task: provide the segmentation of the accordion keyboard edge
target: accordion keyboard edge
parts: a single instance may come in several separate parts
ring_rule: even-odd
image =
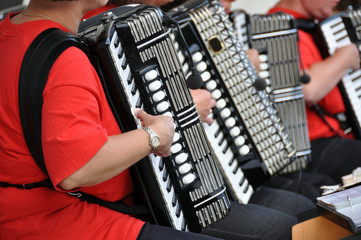
[[[189,91],[185,84],[184,74],[181,69],[177,58],[173,58],[174,46],[169,36],[171,31],[163,25],[163,14],[158,8],[141,5],[137,5],[118,15],[112,12],[118,12],[122,7],[113,10],[102,17],[97,27],[89,27],[89,33],[83,32],[82,37],[87,42],[91,52],[98,56],[101,72],[104,89],[108,94],[115,116],[122,131],[127,131],[138,128],[140,124],[133,115],[134,107],[142,108],[149,113],[157,115],[167,115],[173,117],[175,125],[175,135],[171,149],[171,157],[164,158],[151,154],[145,159],[141,160],[138,166],[143,174],[143,181],[149,190],[146,194],[150,197],[158,223],[181,230],[198,232],[225,217],[231,208],[222,176],[215,162],[214,157],[205,138],[205,133],[200,121]]]

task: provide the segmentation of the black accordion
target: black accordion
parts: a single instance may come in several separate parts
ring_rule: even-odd
[[[297,23],[291,15],[280,12],[272,14],[263,15],[257,14],[248,14],[244,11],[238,10],[231,14],[237,33],[238,38],[244,42],[245,48],[253,48],[259,50],[263,57],[264,61],[262,64],[267,67],[261,68],[261,77],[265,77],[271,86],[271,95],[282,120],[285,125],[286,131],[290,136],[296,148],[296,153],[297,161],[289,165],[283,172],[286,173],[298,171],[300,168],[305,169],[311,160],[311,147],[308,132],[308,128],[304,97],[300,77],[299,63]]]
[[[258,91],[254,85],[257,79],[255,72],[235,34],[233,26],[222,6],[218,1],[189,1],[168,12],[170,16],[178,22],[180,31],[174,31],[179,54],[183,64],[184,72],[190,72],[189,59],[191,59],[202,78],[204,88],[208,90],[216,101],[216,106],[213,110],[214,123],[210,125],[204,124],[208,139],[214,151],[231,193],[236,200],[241,203],[247,203],[254,190],[248,185],[256,186],[265,180],[267,176],[276,174],[282,170],[294,160],[295,149],[288,135],[283,131],[284,127],[275,108],[264,90]],[[182,44],[181,34],[183,34],[187,44]],[[187,55],[186,45],[189,46],[191,57]],[[256,175],[253,169],[258,169]]]
[[[325,57],[332,55],[336,49],[354,42],[357,46],[361,55],[361,9],[356,10],[350,10],[339,13],[321,22],[316,24],[314,32],[315,41],[320,49],[323,57]],[[355,136],[360,139],[361,137],[361,69],[355,71],[349,70],[346,73],[342,78],[338,86],[342,95],[346,109],[347,120],[350,125]]]
[[[122,131],[128,131],[141,127],[139,121],[133,116],[133,110],[138,107],[153,115],[168,115],[173,117],[175,125],[175,135],[171,149],[171,156],[164,158],[151,154],[134,166],[138,175],[145,196],[149,201],[149,206],[154,222],[180,230],[198,232],[225,217],[230,212],[230,205],[223,179],[208,143],[191,95],[185,83],[185,77],[175,51],[173,43],[170,37],[171,29],[166,27],[166,18],[162,11],[157,8],[143,5],[127,5],[109,11],[89,19],[81,24],[79,34],[81,38],[87,45],[90,57],[101,78],[102,83],[115,117]]]

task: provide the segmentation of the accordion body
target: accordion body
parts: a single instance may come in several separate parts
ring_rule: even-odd
[[[175,31],[175,39],[184,71],[190,73],[190,68],[187,59],[191,58],[195,65],[196,71],[202,76],[204,88],[208,90],[216,101],[216,106],[212,112],[215,121],[210,125],[204,124],[207,135],[230,190],[231,194],[238,202],[247,203],[253,191],[251,187],[260,183],[260,178],[276,174],[294,160],[295,149],[287,134],[283,130],[283,126],[277,112],[265,91],[257,91],[254,85],[258,77],[235,35],[233,26],[222,6],[218,1],[189,1],[168,12],[170,16],[178,22],[187,44],[181,44],[179,32]],[[257,176],[251,171],[247,172],[247,169],[262,169]],[[188,56],[184,45],[188,45],[192,56]]]
[[[320,49],[323,57],[332,56],[336,49],[355,42],[361,54],[361,9],[350,10],[339,13],[315,25],[314,35],[316,43]],[[342,78],[338,86],[342,95],[346,109],[347,120],[350,125],[355,136],[360,139],[361,137],[361,69],[355,71],[349,70],[346,73]]]
[[[175,135],[171,149],[171,156],[162,158],[152,154],[132,167],[138,175],[146,199],[148,199],[149,207],[154,222],[180,230],[198,232],[225,217],[231,208],[221,173],[218,168],[215,159],[206,139],[204,129],[201,123],[190,93],[185,83],[185,77],[175,52],[173,43],[170,37],[170,30],[165,26],[164,13],[157,8],[143,5],[128,5],[107,11],[103,14],[89,19],[81,25],[79,35],[88,47],[89,55],[101,78],[102,83],[115,117],[122,131],[125,132],[142,127],[133,114],[134,108],[140,108],[153,115],[168,115],[174,119],[175,127]]]
[[[250,15],[243,11],[236,11],[232,13],[232,18],[237,32],[237,36],[244,42],[244,47],[257,49],[263,55],[265,60],[261,65],[261,76],[265,78],[270,83],[271,89],[270,94],[285,126],[286,130],[295,146],[297,159],[283,170],[283,173],[295,172],[301,168],[306,169],[311,159],[311,147],[308,132],[308,126],[303,92],[300,80],[298,45],[297,46],[298,36],[295,19],[290,15],[281,12],[272,14],[262,15],[256,14]]]

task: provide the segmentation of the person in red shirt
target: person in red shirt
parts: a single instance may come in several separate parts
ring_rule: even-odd
[[[149,127],[161,138],[158,150],[149,144],[149,135],[144,129],[138,129],[122,134],[108,104],[98,76],[84,52],[75,47],[70,47],[61,54],[51,68],[43,94],[42,123],[42,144],[46,166],[54,189],[43,187],[28,189],[22,189],[14,186],[42,181],[47,177],[36,164],[26,144],[19,116],[18,95],[19,72],[24,55],[28,47],[38,34],[49,28],[57,28],[75,35],[84,12],[104,6],[108,0],[89,0],[66,1],[31,0],[27,8],[22,13],[11,13],[0,24],[0,70],[2,74],[0,93],[0,166],[0,239],[112,239],[157,239],[161,236],[167,239],[215,239],[207,236],[177,231],[173,229],[148,224],[137,218],[70,196],[67,192],[80,191],[93,195],[103,200],[113,202],[119,200],[131,204],[134,190],[129,167],[155,150],[155,154],[168,157],[174,134],[174,124],[172,118],[167,116],[152,116],[139,109],[135,113],[145,126]]]
[[[359,52],[355,44],[350,44],[341,48],[338,48],[332,56],[323,59],[312,35],[303,30],[299,30],[299,39],[300,65],[310,77],[311,81],[303,86],[304,95],[307,108],[307,117],[312,154],[311,164],[307,172],[324,174],[331,177],[337,182],[341,182],[341,177],[350,173],[361,164],[360,158],[361,154],[361,142],[348,135],[344,134],[339,121],[335,118],[327,114],[323,114],[323,118],[315,109],[320,108],[332,115],[340,113],[345,113],[345,107],[339,90],[337,84],[345,73],[347,69],[355,70],[359,68]],[[295,17],[296,19],[315,20],[321,21],[331,16],[340,0],[319,0],[315,1],[307,0],[281,0],[268,12],[271,13],[282,11]]]

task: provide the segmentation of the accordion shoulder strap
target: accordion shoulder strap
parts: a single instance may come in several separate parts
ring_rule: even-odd
[[[48,75],[52,66],[58,57],[68,48],[74,46],[79,48],[84,51],[84,47],[78,37],[56,28],[51,28],[44,31],[37,36],[31,44],[25,54],[22,64],[19,77],[19,105],[20,117],[24,135],[28,148],[37,164],[45,174],[49,177],[45,164],[43,154],[41,136],[41,123],[42,107],[43,103],[42,94],[47,81]],[[132,207],[127,205],[120,200],[116,202],[108,202],[91,195],[81,192],[69,193],[69,194],[80,199],[80,200],[98,204],[111,209],[125,214],[138,215],[148,214],[148,210],[143,205]],[[26,184],[11,184],[0,181],[0,187],[16,187],[22,189],[30,189],[38,187],[53,187],[49,178],[36,183]]]
[[[81,48],[80,41],[73,35],[56,28],[50,28],[39,34],[30,45],[24,56],[19,77],[19,105],[20,117],[24,135],[27,145],[31,153],[37,164],[47,176],[49,175],[45,166],[42,148],[41,137],[41,112],[43,103],[42,94],[51,68],[56,59],[69,47],[74,46]]]

